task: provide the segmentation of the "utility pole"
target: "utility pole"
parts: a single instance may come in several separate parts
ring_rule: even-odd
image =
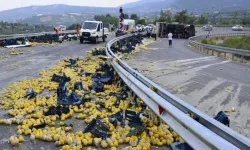
[[[14,34],[14,25],[15,24],[11,23],[12,29],[12,34]]]

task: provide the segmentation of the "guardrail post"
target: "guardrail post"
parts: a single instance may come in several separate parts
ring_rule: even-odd
[[[217,53],[217,57],[220,57],[220,52],[218,51]]]
[[[239,62],[243,63],[244,56],[242,54],[241,59],[241,61]]]
[[[232,62],[234,59],[234,54],[232,54]]]
[[[214,51],[212,49],[212,57],[214,55]]]
[[[226,51],[224,54],[224,58],[226,58]]]
[[[206,53],[209,54],[209,50],[207,48]]]

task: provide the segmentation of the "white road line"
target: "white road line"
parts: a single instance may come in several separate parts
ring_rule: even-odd
[[[215,56],[210,56],[206,57],[202,57],[189,59],[185,59],[173,61],[165,62],[165,64],[174,63],[182,63],[194,61],[209,60],[214,59],[217,57]]]

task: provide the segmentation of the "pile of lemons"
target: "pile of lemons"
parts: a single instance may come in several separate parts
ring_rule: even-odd
[[[67,61],[61,61],[55,66],[49,69],[41,71],[39,78],[24,80],[11,84],[8,88],[4,89],[0,99],[0,108],[8,111],[8,113],[11,117],[7,119],[0,119],[0,124],[4,124],[8,126],[15,124],[17,125],[16,130],[17,136],[11,136],[9,139],[10,145],[17,146],[24,141],[23,135],[28,136],[33,143],[36,140],[41,140],[49,142],[54,142],[56,146],[57,146],[64,150],[79,150],[88,145],[89,150],[93,149],[93,144],[97,146],[97,148],[110,148],[114,150],[120,145],[119,149],[144,150],[149,150],[153,146],[165,146],[177,141],[182,141],[181,137],[174,132],[170,132],[169,127],[163,123],[157,125],[156,119],[150,119],[142,116],[142,121],[147,128],[149,132],[143,131],[141,134],[127,137],[127,134],[136,128],[130,128],[128,120],[124,121],[126,126],[122,127],[119,121],[115,127],[108,119],[111,115],[128,110],[139,112],[143,111],[142,100],[137,97],[138,107],[130,105],[133,100],[134,99],[129,96],[117,102],[117,97],[108,95],[111,92],[118,92],[121,90],[116,83],[108,85],[104,85],[104,92],[97,93],[88,89],[93,83],[90,76],[85,75],[81,76],[80,73],[83,70],[89,73],[95,73],[99,67],[100,64],[106,63],[104,59],[101,59],[97,56],[93,57],[90,52],[85,60],[77,60],[77,67],[65,67],[69,64]],[[51,81],[53,74],[62,75],[64,74],[71,79],[67,84],[68,95],[73,92],[75,82],[82,82],[84,90],[80,91],[76,89],[75,93],[87,99],[91,99],[92,100],[78,106],[69,106],[70,111],[66,114],[62,114],[61,116],[56,115],[44,116],[44,112],[47,112],[51,106],[57,106],[57,95],[55,92],[59,84]],[[99,138],[90,133],[82,133],[83,129],[95,118],[100,119],[108,128],[108,139],[103,139]],[[77,122],[82,126],[82,130],[77,131],[71,126],[67,126],[65,122],[65,121],[69,120],[72,122]],[[38,94],[36,98],[30,99],[26,97],[26,89],[32,90]],[[42,128],[34,128],[34,126],[38,126],[40,125],[46,125]],[[49,94],[42,94],[47,91],[53,91]],[[89,92],[89,94],[84,93]]]

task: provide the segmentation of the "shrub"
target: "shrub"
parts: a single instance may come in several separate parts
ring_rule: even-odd
[[[205,44],[209,44],[208,43],[207,39],[203,39],[202,38],[201,43]]]

